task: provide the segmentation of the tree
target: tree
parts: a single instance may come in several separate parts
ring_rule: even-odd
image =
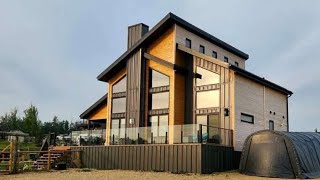
[[[34,106],[31,104],[29,108],[27,108],[24,112],[23,123],[24,127],[23,125],[24,132],[29,134],[31,136],[36,138],[37,142],[40,142],[41,138],[42,138],[41,133],[41,122],[38,117],[38,109]]]
[[[22,127],[23,127],[21,118],[17,116],[18,112],[18,109],[16,108],[14,108],[11,112],[7,113],[3,116],[0,117],[0,130],[3,131],[9,131],[18,130],[22,131]]]

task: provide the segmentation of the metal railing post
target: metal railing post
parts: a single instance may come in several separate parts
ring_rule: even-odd
[[[168,132],[166,132],[165,135],[165,144],[168,144],[168,138],[167,140],[168,136]]]
[[[151,144],[153,144],[153,132],[151,132]]]
[[[199,124],[199,138],[201,139],[198,140],[200,144],[201,143],[203,142],[202,135],[202,124]]]

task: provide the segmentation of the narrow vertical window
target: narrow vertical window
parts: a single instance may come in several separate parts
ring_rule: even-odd
[[[239,67],[239,64],[236,60],[235,65],[237,67]]]
[[[205,54],[205,47],[202,45],[200,45],[199,48],[199,52]]]
[[[213,51],[212,52],[212,57],[217,59],[217,52]]]
[[[274,130],[274,121],[270,120],[269,121],[269,130]]]
[[[228,63],[229,61],[228,57],[225,56],[224,58],[224,62]]]
[[[188,48],[191,48],[191,40],[187,38],[186,38],[185,42],[185,46]]]

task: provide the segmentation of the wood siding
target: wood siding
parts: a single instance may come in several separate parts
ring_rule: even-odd
[[[173,25],[172,27],[156,40],[147,48],[147,52],[150,54],[160,58],[169,62],[173,64],[175,63],[175,33],[175,29]]]
[[[72,150],[81,150],[81,157],[84,167],[96,169],[120,169],[127,170],[150,171],[163,171],[177,173],[211,173],[213,172],[230,170],[234,168],[234,155],[233,148],[229,147],[223,147],[206,144],[182,144],[180,145],[137,145],[105,146],[71,147]]]
[[[187,38],[191,40],[192,42],[192,46],[191,48],[197,51],[199,51],[199,46],[201,45],[205,46],[205,54],[209,56],[212,56],[212,51],[218,52],[217,53],[218,56],[217,59],[224,61],[224,56],[228,57],[229,61],[231,64],[235,64],[235,60],[236,61],[239,63],[239,67],[245,69],[245,60],[233,54],[228,51],[223,49],[208,41],[194,34],[183,28],[178,25],[174,25],[176,26],[176,31],[175,39],[176,43],[180,44],[185,45],[185,39]]]
[[[143,57],[142,59],[142,54],[143,52],[141,48],[140,50],[135,53],[131,56],[127,62],[127,100],[126,113],[127,127],[130,127],[128,128],[143,126],[144,118],[144,100],[145,94],[144,96],[145,82],[144,70],[145,68],[145,61]],[[129,124],[129,119],[135,119],[134,124]]]
[[[269,120],[273,120],[275,125],[275,130],[280,131],[287,131],[287,108],[286,101],[287,95],[281,93],[266,87],[260,84],[239,75],[235,74],[233,79],[234,87],[234,108],[232,113],[234,116],[234,127],[235,151],[241,151],[245,140],[251,133],[261,130],[265,129],[269,129]],[[243,122],[241,122],[241,113],[245,113],[254,116],[254,124]],[[274,111],[276,114],[272,115]],[[272,111],[272,114],[269,112]]]
[[[107,103],[103,105],[90,115],[87,119],[90,120],[96,120],[107,119],[108,108]]]

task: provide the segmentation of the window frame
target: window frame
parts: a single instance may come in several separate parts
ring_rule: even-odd
[[[269,130],[275,131],[273,130],[275,130],[275,124],[273,120],[269,120]],[[270,123],[272,123],[272,130],[270,127]]]
[[[185,41],[185,47],[190,48],[192,48],[192,43],[191,39],[186,38]],[[188,47],[188,43],[190,43],[190,47]]]
[[[254,116],[246,113],[241,113],[241,117],[240,115],[241,122],[249,123],[250,124],[254,124]],[[243,116],[251,117],[252,118],[252,122],[247,121],[242,119],[242,115]]]
[[[229,58],[225,56],[224,57],[224,62],[229,63]]]
[[[212,51],[212,57],[216,59],[218,58],[218,55],[216,51]],[[215,56],[214,57],[214,55],[215,55]]]
[[[235,66],[238,67],[239,67],[239,64],[236,60],[235,62]]]
[[[205,46],[201,45],[199,45],[199,52],[203,54],[205,54]],[[201,49],[202,47],[203,51],[202,53]]]

